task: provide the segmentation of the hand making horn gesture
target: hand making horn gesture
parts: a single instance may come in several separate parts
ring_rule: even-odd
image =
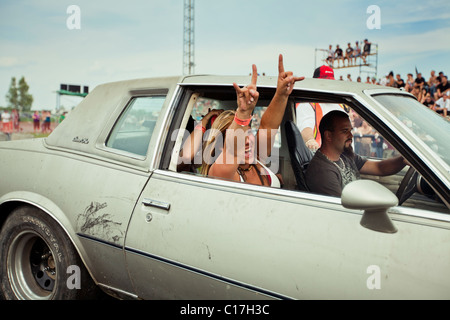
[[[236,91],[237,99],[238,111],[244,115],[250,117],[252,112],[255,107],[259,97],[259,93],[256,86],[257,80],[257,70],[256,65],[252,64],[252,72],[251,83],[247,86],[241,88],[234,82],[233,85]]]
[[[283,95],[289,96],[292,92],[294,87],[295,82],[299,81],[304,80],[305,77],[297,77],[293,76],[293,72],[291,71],[285,71],[284,69],[283,58],[282,54],[279,55],[278,70],[279,72],[277,86],[277,93]]]

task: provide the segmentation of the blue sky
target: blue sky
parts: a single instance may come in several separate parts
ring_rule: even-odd
[[[379,52],[377,73],[378,79],[391,70],[405,77],[408,72],[414,73],[415,67],[428,79],[431,70],[450,72],[450,0],[409,1],[361,0],[322,0],[310,1],[288,0],[195,0],[195,73],[238,75],[248,74],[254,62],[260,72],[276,76],[278,53],[285,56],[285,67],[296,74],[311,77],[315,66],[320,64],[321,52],[316,56],[316,48],[327,48],[329,44],[346,47],[347,42],[361,41],[365,38],[378,45]],[[0,106],[6,106],[5,97],[12,77],[25,77],[34,98],[33,109],[53,109],[56,105],[56,91],[61,83],[88,85],[91,91],[96,85],[106,82],[127,79],[181,74],[183,70],[183,0],[86,1],[38,0],[0,0]],[[68,30],[66,22],[70,15],[66,10],[71,4],[80,7],[80,29]],[[380,29],[367,29],[366,22],[371,15],[366,11],[371,4],[380,7]],[[336,76],[351,74],[354,81],[360,72],[359,68],[335,70]],[[78,98],[62,97],[61,104],[68,109],[79,102]]]

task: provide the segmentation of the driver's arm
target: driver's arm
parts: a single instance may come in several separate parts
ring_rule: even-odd
[[[370,160],[366,161],[360,171],[361,174],[364,174],[380,176],[385,176],[395,174],[404,168],[407,163],[405,159],[401,155],[396,157],[379,161]]]

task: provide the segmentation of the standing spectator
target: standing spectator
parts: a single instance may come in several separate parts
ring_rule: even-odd
[[[329,48],[327,51],[328,55],[326,60],[327,60],[328,65],[331,67],[333,67],[334,63],[334,57],[335,53],[333,49],[332,50],[332,46],[330,43]]]
[[[51,132],[50,125],[51,119],[51,115],[50,111],[45,110],[43,113],[43,117],[42,132],[45,133],[48,131],[49,132]]]
[[[370,77],[371,76],[367,76],[366,81],[367,84],[371,84],[372,83]]]
[[[372,84],[380,84],[376,82],[378,81],[377,80],[376,77],[372,77],[371,81],[372,79]]]
[[[364,43],[362,55],[363,63],[366,64],[367,64],[366,58],[370,55],[371,46],[371,42],[370,42],[366,39],[365,38]]]
[[[12,111],[12,115],[13,131],[18,132],[20,131],[20,117],[19,113],[17,109],[13,109]]]
[[[39,111],[35,111],[32,117],[33,121],[33,125],[34,133],[35,133],[40,130],[40,116]]]
[[[336,47],[335,54],[335,59],[339,60],[338,61],[338,68],[340,66],[340,62],[339,61],[342,61],[342,66],[344,66],[343,53],[342,49],[341,49],[338,44]]]
[[[347,61],[347,66],[350,66],[354,64],[353,61],[353,53],[354,49],[351,47],[351,43],[348,43],[348,47],[346,49],[344,61],[344,63],[346,59]]]
[[[361,78],[359,75],[357,78],[357,82],[361,83]]]
[[[333,110],[345,110],[345,106],[343,105],[332,103],[298,103],[296,105],[297,125],[300,131],[306,146],[311,150],[315,151],[321,146],[321,138],[319,130],[319,125],[321,120],[324,115]],[[335,80],[333,69],[325,65],[316,69],[313,74],[313,78],[327,79],[331,80]]]
[[[352,81],[351,76],[350,74],[347,74],[347,81]]]
[[[413,75],[412,73],[408,73],[407,75],[407,79],[405,87],[406,91],[411,92],[412,92],[412,91],[414,87],[414,80]]]
[[[7,136],[8,140],[10,139],[10,135],[12,132],[12,128],[13,130],[11,115],[8,110],[4,110],[1,116],[2,124],[2,130]]]
[[[435,98],[436,100],[441,98],[449,92],[450,92],[450,84],[449,84],[447,76],[443,75],[441,76],[440,77],[440,84],[437,86],[436,91]]]
[[[399,88],[403,88],[405,87],[405,83],[403,79],[402,79],[400,74],[397,74],[396,77],[396,79],[394,83],[394,87]]]

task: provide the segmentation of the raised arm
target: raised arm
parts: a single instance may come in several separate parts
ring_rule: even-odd
[[[278,76],[276,92],[267,109],[262,116],[258,132],[258,136],[259,145],[262,145],[260,141],[266,141],[267,154],[264,152],[258,154],[261,160],[266,156],[270,156],[272,147],[274,142],[274,138],[277,132],[283,118],[289,96],[292,92],[296,81],[300,81],[304,79],[304,77],[295,77],[291,71],[285,71],[283,61],[283,57],[280,53],[278,63]]]
[[[258,100],[259,96],[256,85],[257,81],[257,70],[256,65],[252,65],[252,73],[251,82],[248,86],[241,88],[235,83],[233,83],[236,92],[237,100],[237,108],[234,120],[227,129],[224,140],[224,146],[223,150],[215,162],[210,168],[209,175],[230,179],[236,179],[238,165],[243,162],[245,151],[245,136],[250,128],[249,124],[251,120],[252,114]]]
[[[213,116],[218,116],[224,111],[220,109],[214,109],[209,111],[195,127],[190,135],[184,143],[179,156],[180,157],[179,162],[177,169],[179,171],[189,170],[190,165],[193,164],[194,159],[195,155],[199,152],[203,143],[203,134],[205,133],[206,127],[210,121]],[[198,165],[202,164],[200,162]]]

